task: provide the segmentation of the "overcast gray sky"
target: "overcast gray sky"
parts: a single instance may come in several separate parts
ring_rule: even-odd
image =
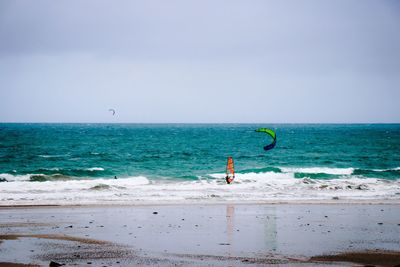
[[[400,122],[400,1],[355,1],[349,0],[327,1],[184,0],[108,1],[38,1],[0,0],[0,121],[5,122],[272,122],[290,123],[301,122]],[[108,111],[109,107],[116,110],[115,117]]]

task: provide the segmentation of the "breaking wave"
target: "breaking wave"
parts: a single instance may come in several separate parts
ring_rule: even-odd
[[[365,177],[357,174],[357,169],[301,168],[278,168],[263,172],[257,171],[253,172],[247,171],[236,173],[234,184],[226,185],[223,173],[215,173],[185,180],[179,179],[154,179],[143,176],[137,176],[114,179],[99,178],[95,179],[65,179],[61,177],[51,179],[42,174],[36,175],[22,175],[0,174],[0,178],[13,179],[14,182],[0,183],[0,205],[49,204],[69,205],[74,204],[108,204],[185,203],[254,202],[311,200],[322,201],[339,199],[344,201],[359,200],[400,200],[400,180]],[[333,175],[333,177],[317,179],[312,175]],[[395,169],[376,171],[374,172],[399,171]],[[298,177],[300,173],[306,177]]]

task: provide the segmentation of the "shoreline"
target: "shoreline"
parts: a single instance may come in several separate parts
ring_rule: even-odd
[[[156,202],[130,203],[107,203],[73,204],[28,204],[6,205],[0,205],[0,209],[25,208],[63,208],[86,207],[133,207],[166,206],[196,206],[200,205],[204,206],[223,205],[248,205],[252,206],[257,205],[400,205],[400,199],[385,199],[381,200],[357,199],[343,199],[335,200],[331,199],[329,200],[303,200],[273,201],[275,200],[256,202],[252,201],[246,202],[242,201],[238,202],[225,201],[203,202],[193,202],[189,201],[181,202],[174,202],[160,203]]]
[[[390,266],[381,263],[400,262],[400,207],[397,203],[383,204],[345,204],[341,203],[327,204],[316,203],[312,204],[187,204],[180,204],[125,206],[39,206],[5,207],[0,208],[0,256],[0,263],[9,262],[36,265],[48,265],[50,261],[68,264],[86,265],[88,261],[95,266],[126,266],[137,265],[172,266],[201,266],[205,265],[220,266],[263,266],[272,264],[310,266],[323,266],[345,262]],[[360,262],[360,258],[366,258],[368,262]]]

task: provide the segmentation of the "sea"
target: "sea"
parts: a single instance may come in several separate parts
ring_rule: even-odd
[[[0,123],[0,205],[58,205],[125,204],[129,205],[183,203],[256,203],[311,201],[396,201],[400,200],[400,124],[176,124],[50,124]],[[262,126],[276,131],[277,141],[275,148],[266,151],[262,148],[273,140],[269,135],[254,131]],[[233,157],[235,166],[235,181],[231,184],[226,184],[225,179],[227,157]]]

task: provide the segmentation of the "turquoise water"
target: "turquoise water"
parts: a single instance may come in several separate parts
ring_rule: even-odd
[[[244,124],[0,124],[0,195],[0,205],[16,205],[57,204],[61,205],[171,203],[269,202],[292,201],[327,201],[331,200],[400,201],[400,124],[363,125],[271,124],[256,125]],[[263,146],[273,141],[266,134],[254,132],[259,127],[273,128],[277,134],[277,146],[272,150],[264,151]],[[235,180],[230,186],[224,180],[226,160],[229,155],[235,159]]]
[[[20,176],[31,181],[108,178],[119,177],[144,176],[151,180],[166,179],[196,180],[199,176],[206,178],[212,173],[224,173],[227,156],[233,156],[237,173],[281,172],[283,168],[300,168],[295,174],[295,178],[327,179],[341,176],[342,172],[324,172],[323,168],[353,168],[350,174],[358,177],[392,179],[400,179],[400,124],[378,124],[374,125],[354,124],[308,124],[264,124],[260,125],[244,124],[0,124],[0,180],[18,180]],[[277,145],[273,150],[264,151],[262,147],[272,141],[266,134],[254,132],[258,127],[267,127],[275,130],[277,134]],[[301,168],[316,168],[311,172],[302,172]]]

